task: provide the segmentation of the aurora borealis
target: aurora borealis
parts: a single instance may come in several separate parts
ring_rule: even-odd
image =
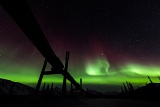
[[[153,1],[149,0],[144,1],[138,0],[129,1],[125,0],[105,1],[107,0],[77,1],[71,0],[63,2],[60,0],[27,0],[40,26],[51,46],[53,50],[63,63],[64,64],[66,51],[70,51],[69,70],[68,70],[79,83],[79,78],[83,78],[84,88],[88,87],[102,91],[108,90],[112,91],[116,90],[120,90],[120,86],[126,81],[131,82],[135,88],[138,86],[144,85],[149,82],[147,75],[149,75],[153,82],[160,82],[158,78],[160,74],[160,2],[157,0]],[[37,81],[43,65],[44,58],[31,42],[11,18],[0,5],[0,74],[0,78],[8,79],[16,82],[20,82],[34,86]],[[62,83],[62,75],[54,75],[52,76],[45,76],[43,82],[54,83]],[[47,70],[51,70],[51,66],[48,63]]]

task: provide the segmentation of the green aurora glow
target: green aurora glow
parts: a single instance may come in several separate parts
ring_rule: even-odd
[[[124,64],[119,67],[114,68],[112,67],[111,69],[109,62],[106,57],[102,57],[100,58],[94,58],[94,60],[87,60],[85,66],[84,71],[79,71],[79,70],[74,67],[70,66],[69,71],[73,77],[77,80],[75,81],[79,82],[79,78],[83,78],[83,84],[87,84],[110,85],[119,85],[126,81],[133,83],[133,85],[139,85],[137,84],[144,85],[146,82],[149,83],[147,76],[148,74],[154,82],[159,82],[158,78],[156,77],[160,75],[160,67],[158,66],[150,65],[146,65],[135,63],[130,63]],[[36,64],[35,62],[35,66],[27,64],[13,63],[9,63],[9,61],[5,61],[7,62],[1,63],[0,68],[0,77],[3,78],[8,79],[13,81],[18,82],[24,83],[29,85],[30,84],[36,84],[38,80],[39,75],[41,71],[41,66],[42,68],[43,61],[40,61],[41,64]],[[52,75],[50,76],[44,76],[43,82],[49,83],[53,82],[54,83],[62,83],[63,80],[61,75]],[[48,65],[47,69],[50,69],[50,66]],[[6,65],[8,65],[8,66],[6,69]],[[76,73],[79,72],[81,72],[81,75],[80,73]],[[72,72],[74,71],[78,71],[76,72]]]
[[[89,75],[103,75],[107,74],[110,66],[108,60],[105,58],[98,58],[94,60],[92,59],[91,61],[87,61],[86,68],[86,73]]]

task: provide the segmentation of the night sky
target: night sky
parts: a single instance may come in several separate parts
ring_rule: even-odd
[[[64,1],[58,0],[27,0],[28,3],[40,26],[53,50],[64,64],[65,58],[65,52],[70,50],[69,70],[68,70],[78,83],[80,78],[83,78],[83,84],[85,88],[95,89],[99,91],[120,91],[120,86],[122,86],[123,82],[128,81],[132,83],[135,88],[144,85],[149,82],[147,75],[149,75],[153,82],[159,82],[158,77],[160,74],[160,6],[160,0],[77,0],[68,0]],[[35,47],[10,16],[6,12],[0,5],[0,78],[4,78],[34,86],[38,79],[45,59]],[[50,76],[45,76],[43,82],[49,83],[53,82],[55,85],[63,82],[61,75],[54,75]],[[49,71],[51,66],[48,63],[48,69]]]

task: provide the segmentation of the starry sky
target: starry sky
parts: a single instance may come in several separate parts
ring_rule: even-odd
[[[160,1],[158,0],[87,0],[69,0],[65,1],[57,0],[27,0],[30,7],[39,24],[53,50],[63,63],[65,62],[65,52],[70,50],[70,57],[68,70],[78,83],[80,78],[83,78],[83,84],[85,89],[86,87],[100,91],[120,91],[120,86],[122,86],[123,82],[128,81],[132,83],[134,87],[141,86],[149,82],[147,75],[149,75],[154,83],[160,82],[158,78],[160,74]],[[0,78],[8,79],[30,85],[34,87],[37,81],[43,65],[44,59],[45,59],[14,21],[0,5]],[[61,75],[53,75],[51,76],[45,76],[43,82],[49,83],[53,82],[55,84],[61,84],[63,80]],[[51,66],[48,63],[47,70],[51,70]]]

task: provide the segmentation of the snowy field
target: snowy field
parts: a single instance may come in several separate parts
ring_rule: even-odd
[[[159,102],[147,101],[136,100],[118,99],[107,99],[101,98],[97,99],[85,98],[41,98],[37,97],[33,96],[35,97],[16,98],[7,98],[3,99],[0,105],[2,107],[2,106],[5,107],[159,107],[160,105],[160,103]]]

